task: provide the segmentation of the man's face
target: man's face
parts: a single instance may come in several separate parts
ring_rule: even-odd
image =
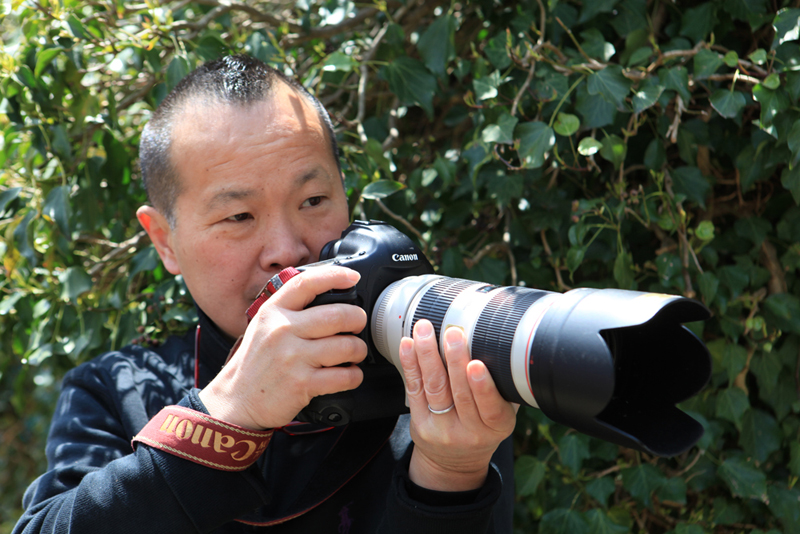
[[[181,193],[175,204],[175,228],[166,232],[167,249],[159,251],[167,269],[174,274],[181,273],[196,302],[226,334],[234,338],[244,333],[246,325],[245,311],[271,277],[285,268],[317,261],[322,247],[330,240],[337,239],[349,223],[346,197],[324,128],[314,108],[294,90],[281,82],[267,101],[243,107],[216,103],[187,105],[174,126],[171,157],[181,181]]]

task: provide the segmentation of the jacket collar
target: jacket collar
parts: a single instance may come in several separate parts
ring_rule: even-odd
[[[198,320],[198,329],[196,350],[199,357],[199,387],[204,387],[223,368],[233,344],[201,309],[197,306]]]

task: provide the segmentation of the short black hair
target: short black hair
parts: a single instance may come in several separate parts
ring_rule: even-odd
[[[330,117],[322,104],[297,81],[257,59],[244,55],[230,55],[204,64],[183,78],[167,96],[153,113],[142,133],[140,143],[140,164],[143,183],[150,203],[166,217],[171,227],[175,227],[174,203],[181,191],[180,179],[170,158],[171,136],[176,116],[189,100],[202,98],[211,98],[218,102],[242,105],[250,105],[267,100],[273,92],[276,82],[282,82],[298,91],[315,108],[329,138],[333,157],[341,176],[338,146]]]

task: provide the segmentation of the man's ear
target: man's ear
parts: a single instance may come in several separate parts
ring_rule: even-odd
[[[151,206],[141,206],[137,211],[137,217],[140,223],[148,234],[158,253],[166,269],[172,274],[180,274],[180,267],[174,250],[172,230],[167,220],[161,213]]]

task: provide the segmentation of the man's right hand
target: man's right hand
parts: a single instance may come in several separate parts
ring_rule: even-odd
[[[262,305],[249,325],[235,354],[220,372],[199,395],[211,416],[248,429],[266,429],[287,425],[316,396],[354,389],[361,383],[363,376],[361,369],[354,365],[344,366],[340,364],[361,362],[367,355],[367,345],[355,335],[337,335],[341,333],[359,333],[366,325],[366,313],[359,307],[347,304],[330,304],[306,309],[316,296],[332,289],[348,289],[355,285],[361,277],[356,271],[341,267],[321,267],[307,270],[291,279]]]

